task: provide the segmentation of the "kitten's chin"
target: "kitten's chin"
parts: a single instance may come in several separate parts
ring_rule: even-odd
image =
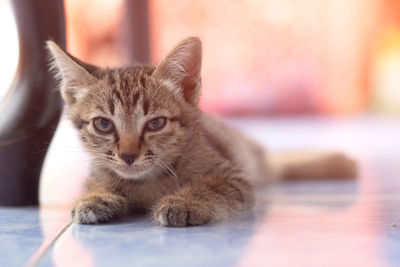
[[[143,179],[147,174],[151,172],[152,168],[149,164],[142,164],[142,165],[122,166],[118,166],[114,167],[114,171],[121,177],[125,179],[138,180]]]

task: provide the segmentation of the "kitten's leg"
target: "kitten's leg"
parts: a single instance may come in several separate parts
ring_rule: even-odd
[[[157,203],[153,212],[153,217],[156,222],[163,226],[180,227],[192,225],[198,225],[226,219],[251,208],[253,204],[253,193],[251,185],[245,180],[240,178],[233,178],[229,179],[219,178],[204,178],[193,184],[183,188],[173,195],[167,196]]]
[[[107,222],[125,215],[128,213],[128,202],[126,198],[122,196],[110,192],[104,191],[102,192],[92,192],[87,194],[83,196],[75,202],[74,206],[71,212],[73,222],[83,224],[93,224]]]

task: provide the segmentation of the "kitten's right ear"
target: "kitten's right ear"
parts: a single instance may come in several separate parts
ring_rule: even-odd
[[[72,56],[63,50],[56,44],[52,41],[47,41],[47,47],[50,53],[51,59],[51,69],[54,69],[61,78],[61,94],[63,98],[68,105],[72,105],[80,99],[84,97],[88,92],[88,85],[93,84],[97,79],[88,71],[94,71],[95,67],[91,65],[85,64]]]
[[[183,40],[174,47],[161,61],[156,67],[152,75],[157,78],[169,81],[173,84],[172,92],[180,96],[183,96],[186,101],[197,106],[199,100],[201,88],[201,79],[200,75],[202,56],[202,47],[200,39],[196,37],[190,37]]]

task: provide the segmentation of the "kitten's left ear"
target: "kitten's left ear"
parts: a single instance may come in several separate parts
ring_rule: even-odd
[[[155,77],[160,78],[172,83],[174,93],[175,93],[184,97],[186,101],[192,104],[197,105],[200,96],[201,86],[201,75],[200,77],[202,54],[202,48],[200,39],[196,37],[190,37],[183,40],[172,49],[157,66],[152,75]]]
[[[52,41],[47,41],[47,47],[51,55],[52,63],[51,67],[57,71],[62,80],[61,87],[61,94],[63,98],[67,103],[67,104],[71,105],[78,101],[87,95],[89,85],[94,83],[98,80],[93,74],[97,72],[98,68],[92,65],[83,62],[69,54],[58,46]]]

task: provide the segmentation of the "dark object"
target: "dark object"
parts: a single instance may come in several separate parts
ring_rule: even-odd
[[[126,8],[125,18],[126,22],[125,24],[126,28],[126,34],[124,34],[127,39],[125,41],[124,48],[127,49],[129,61],[128,63],[136,62],[137,63],[150,64],[150,57],[149,16],[148,5],[149,5],[147,0],[125,0]]]
[[[62,108],[62,102],[57,87],[56,82],[48,71],[47,52],[45,48],[45,40],[52,39],[65,50],[65,25],[63,0],[14,0],[12,3],[17,24],[20,46],[20,59],[16,76],[12,86],[0,107],[0,205],[38,205],[39,179],[42,166],[49,145],[58,123]]]

